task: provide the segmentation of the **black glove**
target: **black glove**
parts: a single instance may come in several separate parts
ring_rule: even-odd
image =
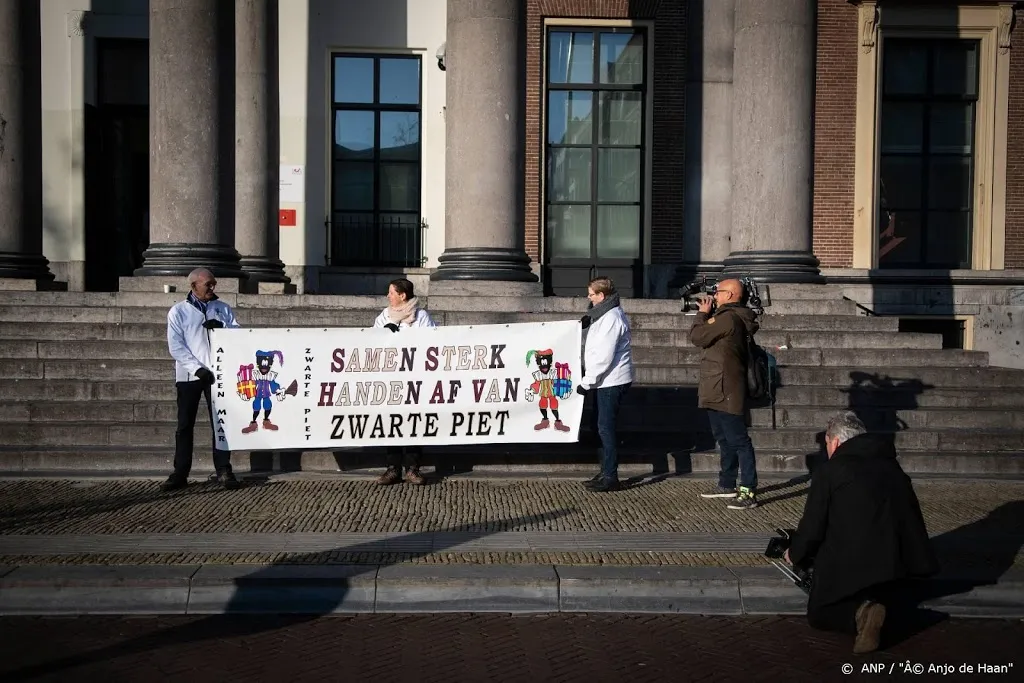
[[[399,328],[396,324],[392,323],[389,323],[384,326],[385,328],[390,330],[395,333],[399,332]]]
[[[577,393],[583,396],[586,396],[588,390],[578,384],[576,389]]]
[[[581,323],[582,329],[588,329],[591,324],[592,320],[590,315],[584,315],[581,319]]]
[[[214,375],[208,368],[202,367],[195,372],[195,376],[204,382],[212,384],[214,380]]]
[[[208,319],[203,323],[203,327],[208,330],[212,329],[223,328],[224,324],[220,321],[215,319]]]

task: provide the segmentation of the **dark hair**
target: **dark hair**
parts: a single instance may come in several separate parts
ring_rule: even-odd
[[[389,284],[389,288],[393,286],[397,293],[405,295],[407,301],[414,298],[414,286],[412,282],[405,278],[398,278],[393,280]]]

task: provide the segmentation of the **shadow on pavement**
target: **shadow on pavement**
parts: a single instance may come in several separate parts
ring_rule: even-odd
[[[941,600],[957,596],[961,596],[978,588],[997,585],[1001,577],[1014,566],[1017,557],[1024,545],[1024,500],[1002,504],[982,519],[934,537],[932,543],[941,563],[940,574],[932,579],[907,583],[904,590],[896,602],[898,617],[886,623],[886,647],[898,644],[932,626],[949,618],[949,614],[941,611]],[[922,607],[926,603],[940,603],[934,607]]]
[[[242,614],[235,612],[230,620],[223,614],[210,615],[198,620],[113,646],[92,651],[58,658],[52,661],[11,671],[4,676],[4,682],[26,681],[37,677],[56,674],[77,667],[101,662],[109,659],[156,650],[169,645],[260,634],[271,629],[282,628],[314,620],[331,613],[343,602],[346,591],[339,591],[332,603],[322,603],[321,611],[292,615],[245,613],[243,619],[236,618]],[[346,553],[395,553],[393,545],[397,542],[412,545],[434,539],[431,551],[399,552],[412,557],[421,557],[430,553],[445,550],[457,544],[458,540],[450,537],[454,532],[479,532],[480,521],[441,530],[410,533],[401,537],[369,542],[336,549]],[[283,562],[256,569],[239,579],[227,610],[229,614],[236,609],[250,609],[255,599],[264,592],[258,580],[271,577],[275,568],[286,566],[309,566],[301,561],[323,557],[323,552],[303,554],[289,562]],[[520,525],[542,523],[558,519],[574,512],[570,508],[536,515],[503,519],[498,524],[501,530],[513,529]],[[367,564],[368,570],[377,565]],[[382,566],[395,563],[378,563]]]

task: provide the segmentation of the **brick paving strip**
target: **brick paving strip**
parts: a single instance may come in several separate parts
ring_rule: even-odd
[[[769,565],[761,553],[774,528],[796,526],[808,488],[805,480],[764,480],[759,509],[745,512],[727,510],[723,501],[698,498],[708,480],[677,478],[641,481],[616,494],[592,494],[573,481],[448,479],[426,487],[397,486],[382,489],[365,480],[292,477],[253,481],[237,492],[198,482],[182,492],[163,494],[152,480],[0,480],[0,613],[150,611],[180,613],[263,610],[330,612],[367,611],[698,611],[702,613],[801,612],[805,597]],[[934,604],[964,614],[991,616],[1024,615],[1024,481],[915,480],[924,514],[948,575],[965,585]]]

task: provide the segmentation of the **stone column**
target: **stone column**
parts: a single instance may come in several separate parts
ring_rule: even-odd
[[[277,0],[235,0],[235,182],[234,187],[236,248],[241,256],[241,265],[249,277],[249,282],[290,282],[284,273],[284,265],[278,258],[279,209],[278,159],[279,118],[275,84],[277,80]]]
[[[445,62],[447,85],[446,120],[446,249],[431,280],[486,281],[537,283],[524,248],[524,203],[525,13],[524,0],[448,0]]]
[[[40,38],[40,9],[38,1],[14,0],[0,0],[0,278],[32,279],[50,283],[54,278],[42,253],[43,230],[41,73]]]
[[[685,283],[702,274],[717,275],[729,253],[732,224],[732,132],[733,28],[735,0],[688,0],[688,69],[686,95],[685,181],[686,185],[682,263],[677,270],[677,280]]]
[[[232,177],[233,126],[229,117],[234,104],[231,62],[233,51],[229,36],[234,17],[231,4],[212,0],[150,0],[150,245],[144,254],[143,266],[134,273],[139,276],[181,276],[200,266],[209,267],[219,278],[245,278],[235,249],[230,201],[226,201],[227,179]]]
[[[765,282],[822,282],[817,260],[812,253],[813,143],[813,110],[815,90],[816,28],[816,0],[735,0],[735,32],[733,64],[732,169],[732,214],[731,253],[725,261],[723,276],[750,276]]]

